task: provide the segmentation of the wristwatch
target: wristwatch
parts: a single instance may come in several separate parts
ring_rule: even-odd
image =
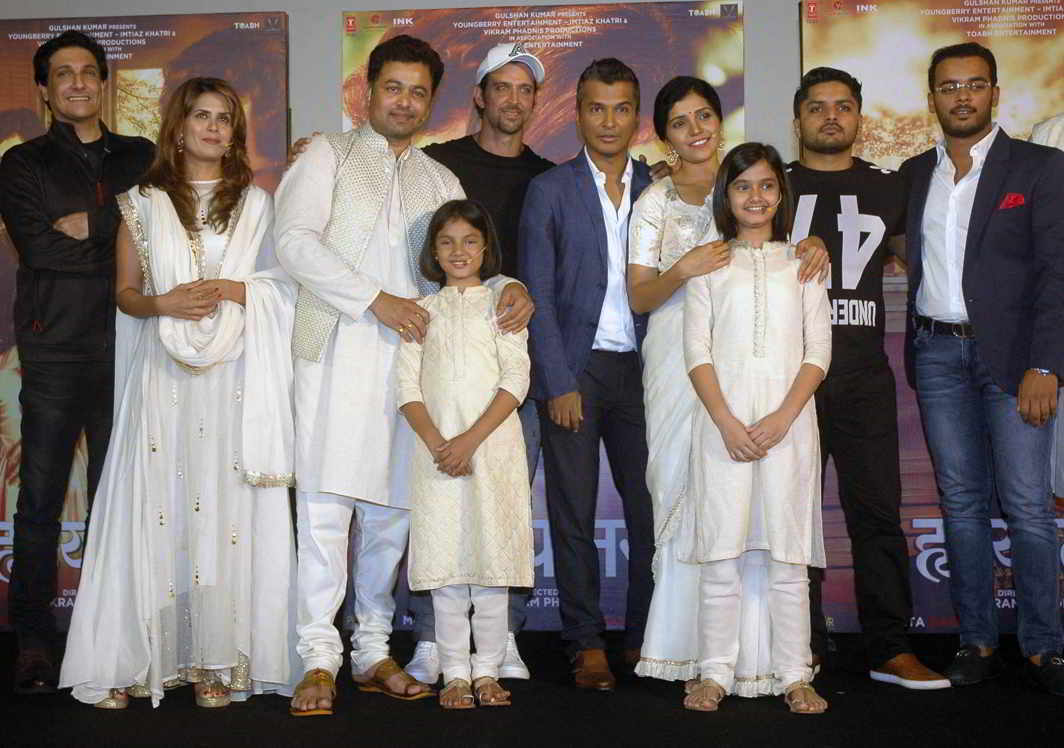
[[[1047,376],[1054,375],[1052,371],[1048,369],[1035,367],[1031,367],[1029,370],[1034,372],[1042,376]]]

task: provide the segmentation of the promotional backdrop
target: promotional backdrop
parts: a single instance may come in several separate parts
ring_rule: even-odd
[[[490,48],[496,44],[522,42],[546,67],[546,79],[538,93],[536,110],[525,140],[538,154],[557,162],[571,159],[581,147],[575,124],[575,88],[580,73],[594,58],[617,57],[633,68],[641,83],[641,120],[632,151],[656,163],[664,154],[652,127],[653,101],[660,87],[675,74],[698,75],[713,84],[723,100],[725,141],[736,145],[744,136],[742,3],[732,2],[671,3],[531,6],[426,10],[387,10],[345,13],[342,26],[343,64],[342,108],[344,129],[363,122],[367,97],[366,68],[371,49],[382,40],[404,32],[429,42],[443,57],[445,72],[430,121],[416,144],[421,145],[461,137],[480,128],[472,102],[475,71]],[[622,627],[626,584],[627,542],[621,504],[602,453],[596,542],[600,550],[603,610],[609,627]],[[530,600],[529,629],[559,628],[558,603],[540,467],[533,490],[536,551],[536,587]]]
[[[41,43],[70,28],[93,35],[107,51],[110,73],[103,102],[103,121],[115,132],[155,139],[161,119],[161,103],[177,85],[196,74],[226,78],[241,96],[249,120],[248,151],[258,184],[272,192],[284,169],[287,147],[287,17],[286,13],[251,13],[116,17],[0,21],[0,156],[9,148],[44,133],[50,123],[31,69],[33,54]],[[7,624],[7,586],[12,561],[13,521],[17,497],[21,415],[19,405],[20,371],[11,318],[17,258],[5,229],[0,222],[0,627]],[[86,454],[83,439],[76,451],[62,524],[59,593],[54,603],[64,628],[74,600],[84,541],[86,503]]]
[[[934,49],[973,40],[995,52],[1001,95],[995,118],[1012,137],[1027,138],[1034,124],[1064,110],[1064,6],[1056,0],[884,0],[862,4],[853,0],[804,0],[802,7],[802,70],[824,65],[849,71],[863,83],[863,125],[855,151],[858,156],[890,168],[931,147],[941,136],[935,116],[927,110],[927,68]],[[906,384],[902,357],[906,290],[904,273],[886,277],[887,345],[897,380],[903,490],[902,524],[909,541],[914,603],[914,631],[953,631],[956,625],[948,591],[949,566],[937,493],[914,393]],[[836,630],[857,630],[849,542],[830,475],[824,517],[830,567],[824,591],[824,607]],[[1015,629],[1015,604],[1006,520],[994,518],[995,594],[1003,630]],[[1059,534],[1064,538],[1064,518],[1058,517]]]

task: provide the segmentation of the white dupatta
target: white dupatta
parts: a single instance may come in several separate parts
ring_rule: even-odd
[[[226,236],[227,242],[217,277],[245,283],[245,305],[223,300],[212,314],[195,321],[166,316],[156,318],[159,340],[172,359],[192,374],[244,355],[241,468],[246,482],[256,486],[294,485],[294,432],[290,343],[295,301],[295,284],[277,263],[272,246],[272,197],[259,188],[249,186],[234,209]],[[148,293],[163,294],[181,284],[203,279],[206,264],[201,240],[184,228],[167,193],[150,187],[143,196],[137,187],[120,197],[119,206],[135,240]],[[121,321],[117,327],[115,403],[121,402],[128,367],[132,364],[141,325]],[[122,340],[131,333],[134,340]]]

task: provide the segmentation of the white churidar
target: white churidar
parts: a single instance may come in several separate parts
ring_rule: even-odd
[[[433,589],[431,593],[436,625],[436,638],[444,684],[458,677],[471,683],[479,677],[498,678],[500,666],[505,655],[508,635],[508,589],[503,587],[457,584]],[[471,655],[469,643],[471,633],[477,651]]]

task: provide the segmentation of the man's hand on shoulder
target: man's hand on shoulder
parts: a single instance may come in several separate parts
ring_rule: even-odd
[[[1017,409],[1022,419],[1027,423],[1036,427],[1044,426],[1056,412],[1058,379],[1056,375],[1044,373],[1040,370],[1031,368],[1026,371],[1019,387],[1017,402]]]
[[[89,225],[87,212],[80,212],[69,214],[58,219],[53,224],[53,228],[76,240],[86,240],[89,236]]]
[[[497,320],[500,330],[505,333],[519,332],[527,327],[536,307],[526,289],[519,282],[510,282],[501,291],[497,308]]]
[[[429,312],[417,304],[415,300],[397,296],[381,291],[370,305],[370,309],[379,321],[386,326],[397,331],[402,339],[408,342],[423,342],[427,329],[430,317]]]

